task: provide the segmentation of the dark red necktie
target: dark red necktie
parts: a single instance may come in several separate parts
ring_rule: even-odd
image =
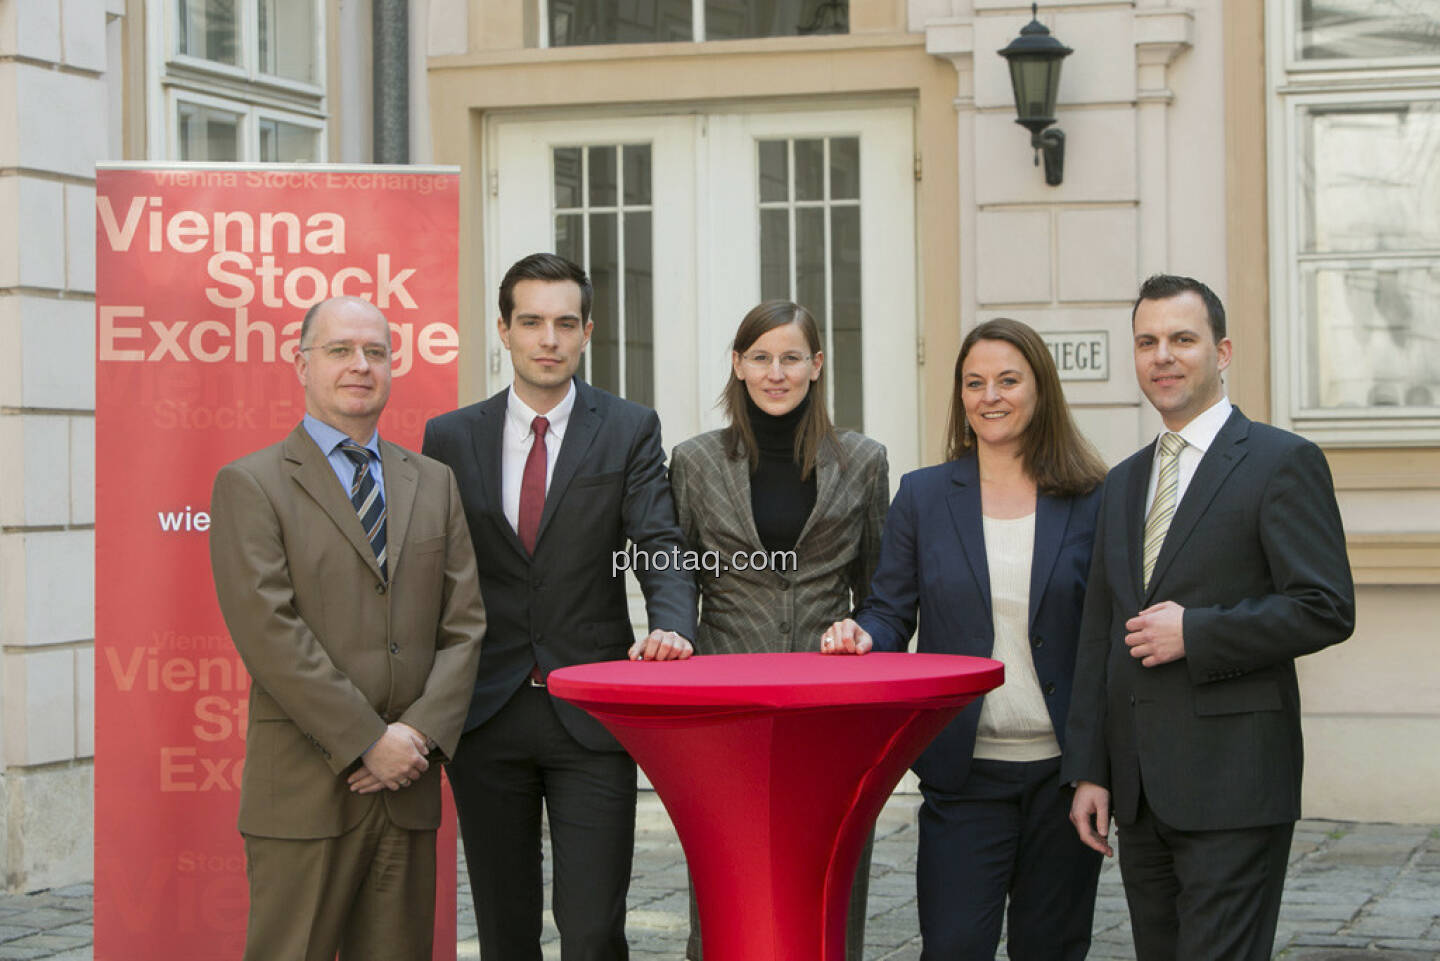
[[[548,420],[542,416],[536,416],[532,422],[534,439],[524,466],[520,495],[517,532],[523,545],[529,553],[534,554],[546,494],[547,452],[545,437],[548,427]]]

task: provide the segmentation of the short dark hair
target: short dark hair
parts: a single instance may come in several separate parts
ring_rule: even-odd
[[[540,252],[532,254],[516,262],[506,273],[499,288],[499,310],[504,323],[509,326],[514,306],[513,288],[521,280],[538,280],[550,282],[573,282],[580,287],[582,321],[589,321],[593,291],[591,283],[584,269],[571,261],[556,254]]]
[[[1164,300],[1188,292],[1195,292],[1205,305],[1214,339],[1217,344],[1226,337],[1226,317],[1223,305],[1217,295],[1204,283],[1188,276],[1164,274],[1154,274],[1142,283],[1137,299],[1132,307],[1132,330],[1138,305],[1144,300]]]
[[[1014,347],[1030,367],[1035,380],[1036,398],[1035,411],[1021,438],[1021,456],[1026,472],[1043,494],[1058,496],[1077,496],[1090,492],[1105,479],[1106,465],[1073,420],[1051,352],[1040,334],[1019,320],[1001,317],[981,322],[965,336],[956,360],[948,429],[947,461],[969,455],[978,443],[966,420],[964,401],[964,365],[970,351],[981,341],[1001,341]]]

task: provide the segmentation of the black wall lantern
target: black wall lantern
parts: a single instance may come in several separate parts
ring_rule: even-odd
[[[1055,123],[1055,111],[1062,60],[1074,51],[1050,35],[1048,29],[1038,21],[1038,4],[1032,4],[1032,21],[1023,27],[1019,36],[997,52],[1008,60],[1017,113],[1017,123],[1031,130],[1031,146],[1037,151],[1035,163],[1039,165],[1040,153],[1044,156],[1046,183],[1053,186],[1062,183],[1065,134],[1059,128],[1047,129]]]

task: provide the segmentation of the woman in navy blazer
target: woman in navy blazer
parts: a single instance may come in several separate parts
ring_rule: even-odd
[[[1104,464],[1071,419],[1050,353],[1039,335],[1019,321],[1001,318],[980,324],[964,339],[956,365],[946,463],[906,474],[889,511],[870,597],[854,619],[836,622],[822,637],[823,652],[905,651],[919,619],[918,651],[994,657],[1006,662],[1006,684],[968,707],[938,736],[913,767],[921,781],[917,885],[923,961],[993,961],[1008,907],[1007,951],[1014,961],[1080,961],[1088,952],[1100,858],[1080,843],[1068,821],[1070,791],[1057,778]]]

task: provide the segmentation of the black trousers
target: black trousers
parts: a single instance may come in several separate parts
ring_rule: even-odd
[[[1117,828],[1120,866],[1129,909],[1138,961],[1267,961],[1271,959],[1294,822],[1235,830],[1181,831],[1165,824],[1155,815],[1142,795],[1135,823]]]
[[[583,747],[566,731],[554,711],[548,690],[526,684],[487,722],[462,736],[448,772],[455,796],[477,920],[481,959],[485,961],[541,961],[542,899],[541,802],[548,817],[553,861],[552,909],[564,961],[626,961],[625,910],[633,856],[636,801],[636,766],[623,752],[598,752]]]
[[[1089,949],[1101,855],[1082,845],[1068,818],[1071,793],[1058,782],[1059,758],[1035,762],[974,761],[960,793],[946,793],[922,784],[917,866],[917,901],[922,942],[921,961],[994,961],[1004,918],[1008,918],[1007,954],[1014,961],[1082,961]]]

